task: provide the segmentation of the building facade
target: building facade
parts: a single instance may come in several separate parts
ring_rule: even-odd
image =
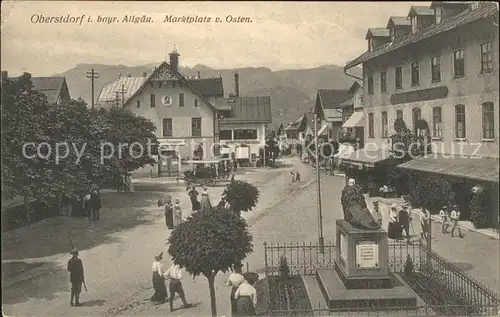
[[[343,103],[350,99],[348,90],[330,89],[321,89],[317,91],[315,107],[315,111],[321,121],[320,125],[317,127],[318,131],[318,137],[321,137],[324,141],[333,140],[338,140],[342,135],[342,103]]]
[[[159,143],[159,156],[158,165],[152,167],[148,166],[135,171],[134,175],[166,176],[179,174],[182,161],[194,158],[194,152],[199,146],[204,150],[201,158],[207,160],[212,158],[217,154],[214,146],[218,138],[219,132],[218,110],[208,99],[223,96],[222,80],[215,78],[188,78],[179,72],[179,54],[174,50],[170,55],[170,63],[164,62],[153,70],[150,74],[145,73],[142,77],[121,77],[116,81],[103,89],[98,99],[97,106],[119,105],[139,116],[145,117],[153,122],[157,128],[155,133]]]
[[[411,8],[408,16],[411,22],[411,34],[393,39],[389,38],[347,65],[346,69],[362,63],[365,95],[363,100],[366,118],[365,131],[365,140],[380,148],[390,145],[389,137],[394,133],[393,123],[398,118],[403,118],[410,130],[418,131],[417,120],[427,121],[433,144],[433,151],[437,153],[466,155],[498,158],[498,106],[499,102],[498,85],[498,27],[491,18],[499,12],[495,5],[487,4],[476,8],[463,3],[448,4],[444,2],[435,2],[431,7],[435,15],[429,17],[429,10]],[[393,34],[392,28],[389,33]]]

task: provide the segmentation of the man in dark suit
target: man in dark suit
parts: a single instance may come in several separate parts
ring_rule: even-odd
[[[79,297],[81,292],[82,284],[84,281],[84,272],[82,260],[78,258],[79,253],[77,249],[73,249],[71,253],[73,256],[68,262],[67,270],[70,272],[71,292],[70,306],[80,306]],[[75,300],[75,302],[72,301]]]

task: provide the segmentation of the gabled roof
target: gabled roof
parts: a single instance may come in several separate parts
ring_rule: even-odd
[[[65,83],[66,82],[65,77],[32,77],[31,80],[33,84],[33,89],[46,95],[47,99],[49,103],[56,103],[58,98]]]
[[[288,123],[288,125],[283,129],[286,131],[305,130],[305,128],[307,125],[307,114],[305,114],[293,122]]]
[[[392,18],[391,16],[387,24],[387,28],[389,28],[393,26],[411,26],[411,22],[407,17],[399,16],[393,16]]]
[[[430,16],[434,15],[434,10],[427,6],[412,6],[409,11],[408,16],[415,16],[413,15],[422,16]]]
[[[348,91],[348,93],[351,97],[355,92],[355,90],[359,88],[363,88],[362,83],[360,80],[355,80],[351,86]]]
[[[146,80],[146,77],[122,77],[102,89],[96,102],[114,102],[116,99],[116,92],[121,92],[123,84],[124,93],[124,99],[127,100],[141,87]],[[121,98],[121,93],[119,93],[119,97]]]
[[[271,106],[270,96],[265,96],[263,97],[242,97],[228,98],[228,101],[233,100],[235,102],[228,102],[231,104],[232,118],[225,118],[221,120],[221,124],[236,123],[272,123]]]
[[[436,25],[433,25],[417,33],[396,40],[392,43],[388,43],[379,47],[373,51],[369,51],[364,53],[352,61],[346,64],[345,69],[351,68],[371,59],[385,54],[410,44],[414,44],[431,37],[454,29],[463,26],[481,19],[486,19],[499,11],[495,4],[485,4],[483,7],[473,11],[466,10],[455,16]]]
[[[129,102],[142,91],[151,80],[154,77],[163,69],[166,68],[179,80],[204,102],[204,103],[208,105],[212,110],[217,111],[214,105],[208,100],[197,90],[195,88],[180,72],[173,70],[167,62],[162,62],[146,79],[138,89],[125,101],[124,106],[128,105]]]
[[[348,90],[331,89],[321,89],[317,91],[317,103],[319,100],[322,109],[334,109],[339,107],[341,103],[351,98],[349,95]]]
[[[205,97],[220,97],[224,96],[224,94],[222,78],[203,78],[199,79],[186,79],[190,84]]]
[[[389,30],[386,28],[369,28],[366,35],[365,39],[367,39],[371,37],[389,37],[390,35]]]

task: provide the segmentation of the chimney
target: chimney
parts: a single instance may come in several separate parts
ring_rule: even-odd
[[[179,56],[180,56],[177,52],[175,48],[174,49],[170,54],[169,52],[170,60],[170,66],[173,71],[178,72],[179,70]]]
[[[236,73],[234,74],[235,86],[235,97],[239,97],[239,77],[238,73]]]
[[[1,80],[2,82],[6,80],[7,80],[8,76],[8,72],[6,71],[1,71]]]
[[[143,74],[142,74],[145,79],[147,76],[147,72],[143,72]]]
[[[200,71],[197,71],[197,79],[200,79],[201,78]]]

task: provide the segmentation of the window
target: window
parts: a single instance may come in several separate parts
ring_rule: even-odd
[[[367,77],[368,87],[368,94],[373,94],[373,77],[374,76],[370,75]]]
[[[494,110],[494,106],[492,102],[487,102],[482,104],[483,121],[482,124],[483,128],[483,132],[482,139],[491,140],[495,139],[494,130],[494,117],[495,119]]]
[[[403,119],[403,111],[401,110],[397,110],[396,113],[396,119],[404,120]]]
[[[437,82],[441,81],[440,62],[440,57],[432,57],[431,60],[431,77],[432,82]]]
[[[419,108],[414,108],[412,111],[413,129],[414,133],[418,134],[417,123],[421,118],[421,109]]]
[[[479,8],[480,4],[479,5],[479,1],[471,1],[470,6],[471,6],[471,10],[475,10]]]
[[[253,140],[257,139],[257,130],[255,129],[237,129],[239,130],[234,130],[234,140]]]
[[[369,138],[374,138],[374,117],[373,113],[369,113],[368,116],[368,130]]]
[[[220,130],[219,133],[219,139],[222,140],[232,140],[232,130]]]
[[[433,137],[438,138],[442,138],[442,111],[441,107],[434,107],[432,111],[433,117]]]
[[[403,88],[402,81],[402,67],[396,67],[395,72],[395,89],[401,89]]]
[[[417,16],[415,15],[411,17],[411,26],[412,34],[417,32],[418,31],[417,20]]]
[[[435,16],[435,23],[436,25],[441,23],[442,19],[442,10],[443,10],[441,6],[436,6],[434,10]]]
[[[382,113],[382,118],[381,116],[382,126],[382,138],[387,138],[388,136],[388,121],[387,112],[385,111],[383,112]]]
[[[184,93],[179,93],[179,107],[184,107]]]
[[[136,103],[137,108],[140,108],[140,100],[137,100]]]
[[[455,137],[459,139],[463,139],[466,138],[466,132],[465,111],[465,106],[463,105],[456,105],[455,108]]]
[[[198,107],[198,99],[195,98],[194,101],[194,107]]]
[[[411,64],[411,85],[414,86],[419,85],[419,66],[418,62],[415,62]]]
[[[192,136],[195,137],[200,137],[202,134],[201,122],[201,118],[192,118]]]
[[[464,55],[464,50],[462,49],[458,50],[457,49],[454,53],[454,73],[455,77],[459,77],[464,76],[465,72]]]
[[[155,97],[155,94],[151,94],[150,97],[150,105],[151,107],[155,107],[155,99],[156,101]]]
[[[174,80],[172,83],[172,88],[176,88],[176,83]]]
[[[488,43],[481,44],[480,48],[481,52],[481,70],[484,71],[488,71],[493,70],[493,62],[492,51],[491,42],[486,42]]]
[[[387,89],[387,74],[386,72],[382,72],[380,73],[381,87],[381,92],[385,92]]]
[[[163,118],[163,136],[166,137],[172,137],[173,135],[172,118]]]

